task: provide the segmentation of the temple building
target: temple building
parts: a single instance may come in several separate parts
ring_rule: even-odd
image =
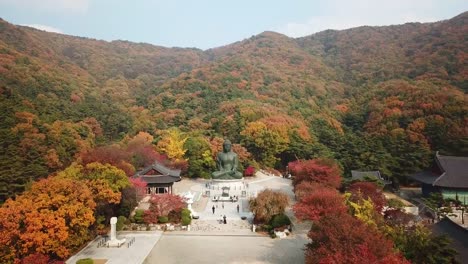
[[[422,195],[426,197],[430,195],[433,192],[441,192],[445,200],[446,199],[457,199],[464,204],[468,204],[468,157],[445,156],[441,155],[437,152],[433,166],[427,170],[411,175],[412,179],[420,183],[421,183]]]
[[[352,176],[351,180],[354,181],[364,181],[372,179],[374,179],[383,185],[383,186],[391,184],[392,182],[383,178],[379,171],[360,171],[352,170],[351,172]]]
[[[158,162],[155,162],[151,165],[146,167],[132,177],[136,179],[139,178],[143,181],[147,183],[146,194],[154,194],[173,193],[172,187],[174,182],[177,182],[181,180],[181,175],[180,177],[181,169],[171,169]]]

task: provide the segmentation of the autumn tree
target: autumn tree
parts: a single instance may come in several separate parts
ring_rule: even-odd
[[[157,142],[157,147],[156,147],[158,151],[167,155],[169,159],[177,161],[184,160],[184,154],[186,153],[187,149],[184,148],[184,145],[188,138],[188,137],[183,134],[179,129],[174,128],[167,130],[163,131],[161,136],[162,136],[161,140]]]
[[[156,147],[153,143],[154,141],[154,137],[148,133],[144,132],[140,132],[133,137],[127,137],[123,139],[120,143],[125,152],[129,155],[130,159],[128,160],[134,167],[138,169],[150,165],[156,161],[161,162],[165,162],[166,157],[156,151]]]
[[[375,210],[380,213],[383,209],[383,208],[387,203],[381,187],[371,182],[355,182],[348,187],[347,191],[351,193],[350,199],[356,203],[359,199],[370,199],[374,206]]]
[[[311,193],[303,195],[299,200],[294,206],[293,209],[296,216],[299,220],[309,220],[316,221],[322,217],[326,215],[337,214],[341,214],[347,212],[347,208],[344,202],[344,198],[335,190],[330,188],[322,187],[318,187],[311,192]]]
[[[255,221],[262,223],[267,223],[271,220],[274,215],[283,214],[285,210],[289,203],[289,197],[284,193],[279,191],[275,191],[268,189],[266,189],[258,193],[257,197],[249,200],[250,211],[251,210],[255,216]]]
[[[150,205],[149,210],[146,210],[144,214],[144,219],[146,223],[157,223],[158,217],[163,216],[168,216],[171,211],[179,211],[185,207],[185,203],[182,197],[177,195],[169,194],[163,194],[159,195],[153,195],[150,200]]]
[[[117,144],[105,146],[95,148],[81,154],[81,163],[84,165],[95,162],[98,162],[102,164],[109,164],[118,168],[124,171],[127,176],[133,176],[135,172],[135,168],[130,162],[131,154],[123,149]]]
[[[90,163],[85,166],[77,164],[74,164],[63,171],[59,172],[56,177],[70,179],[77,181],[81,181],[86,184],[91,191],[95,202],[97,204],[95,212],[96,222],[96,229],[100,232],[105,232],[106,220],[115,215],[117,209],[116,207],[121,201],[121,191],[131,185],[128,178],[123,171],[109,164],[104,165],[96,162],[94,163]]]
[[[8,200],[0,209],[0,223],[1,231],[0,241],[3,246],[0,252],[2,259],[7,260],[19,259],[35,253],[39,253],[60,258],[66,258],[76,249],[89,239],[90,232],[89,228],[95,221],[93,211],[96,205],[91,192],[85,184],[79,181],[54,177],[49,177],[33,184],[30,190],[19,196],[14,200]]]
[[[410,263],[394,251],[392,242],[376,231],[376,229],[370,229],[361,221],[346,213],[334,214],[325,215],[316,221],[307,236],[313,241],[307,245],[306,253],[306,263],[369,263],[370,260],[374,263]]]
[[[257,160],[263,163],[265,166],[274,167],[278,160],[277,156],[287,148],[289,141],[287,135],[282,134],[275,130],[268,127],[264,122],[259,121],[248,123],[245,129],[241,133],[243,145],[245,145],[249,151],[255,158]]]
[[[338,188],[341,184],[341,172],[339,168],[336,163],[331,160],[321,159],[313,159],[304,161],[300,160],[293,162],[289,163],[288,166],[294,177],[293,183],[294,187],[304,181],[316,182],[333,188]]]

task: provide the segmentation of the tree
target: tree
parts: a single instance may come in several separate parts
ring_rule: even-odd
[[[131,176],[135,173],[135,169],[129,162],[131,155],[127,152],[122,149],[119,145],[114,144],[114,145],[105,146],[96,148],[89,151],[81,154],[81,164],[85,165],[96,162],[103,164],[109,164],[123,170],[127,176]]]
[[[150,205],[149,210],[146,210],[144,214],[144,221],[147,223],[157,223],[158,217],[163,216],[168,216],[171,211],[180,211],[185,205],[183,198],[177,195],[169,194],[161,194],[159,195],[153,195],[150,200]]]
[[[74,179],[79,180],[103,180],[107,182],[112,191],[117,192],[121,190],[126,187],[130,187],[130,182],[124,171],[120,170],[120,169],[109,164],[103,164],[96,162],[90,163],[83,166],[78,164],[74,164],[58,174],[61,177]]]
[[[376,211],[380,213],[383,209],[383,207],[387,204],[385,196],[383,195],[382,188],[371,182],[355,182],[348,187],[347,191],[351,193],[351,198],[350,196],[351,201],[356,202],[360,199],[370,199],[372,202]]]
[[[452,248],[450,239],[445,235],[439,236],[434,236],[429,229],[420,224],[415,224],[417,225],[407,227],[403,225],[398,225],[394,226],[389,229],[388,235],[394,242],[397,249],[409,260],[413,263],[435,264],[442,263],[457,263],[455,257],[458,253]]]
[[[333,188],[337,188],[340,187],[342,178],[341,177],[341,172],[339,168],[334,161],[325,159],[315,159],[311,160],[304,160],[306,161],[299,160],[288,164],[289,168],[292,173],[294,177],[293,183],[294,187],[304,181],[316,182]]]
[[[345,193],[345,200],[350,210],[350,214],[360,220],[367,225],[374,228],[378,227],[382,221],[382,216],[375,209],[373,202],[369,199],[365,199],[359,196],[354,203],[351,199],[351,193]]]
[[[268,223],[274,215],[283,214],[285,210],[289,203],[289,197],[284,193],[278,191],[274,191],[269,189],[265,189],[259,193],[256,198],[252,198],[249,202],[249,205],[251,210],[255,216],[255,221],[263,223]]]
[[[167,155],[169,159],[177,161],[184,159],[184,155],[186,152],[188,150],[183,147],[188,137],[184,135],[181,131],[175,128],[173,128],[162,132],[162,138],[157,144],[157,150]]]
[[[305,195],[300,198],[299,202],[294,205],[293,209],[296,216],[299,220],[309,220],[316,221],[322,217],[326,215],[335,214],[339,213],[340,214],[345,213],[347,210],[343,197],[335,190],[330,188],[323,187],[319,187],[313,190],[312,193]]]
[[[379,233],[374,229],[370,228],[359,220],[346,213],[325,215],[313,224],[308,236],[313,241],[306,246],[306,263],[381,263],[409,263],[406,260],[394,252],[392,242]]]
[[[1,258],[6,260],[14,258],[18,259],[36,253],[66,258],[76,249],[88,240],[90,232],[89,228],[95,221],[93,211],[96,206],[91,192],[85,184],[81,182],[53,177],[49,177],[33,184],[30,190],[19,196],[14,200],[8,200],[0,209],[0,243],[4,246],[0,252]]]
[[[270,128],[264,123],[260,121],[250,122],[246,127],[241,133],[241,135],[243,138],[242,142],[258,161],[261,161],[265,166],[274,167],[279,158],[275,157],[285,150],[286,150],[289,142],[289,139],[282,134]]]
[[[206,139],[200,136],[194,136],[187,139],[185,143],[184,148],[188,150],[185,154],[185,157],[188,161],[189,166],[188,169],[188,176],[192,178],[194,177],[211,178],[211,172],[215,170],[216,165],[212,155],[210,146]]]
[[[307,181],[302,181],[302,182],[295,186],[294,187],[294,191],[296,200],[298,201],[302,198],[308,195],[313,193],[315,190],[320,189],[326,188],[326,187],[319,183]]]

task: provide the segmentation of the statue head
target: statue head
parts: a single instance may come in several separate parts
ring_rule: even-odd
[[[223,152],[230,152],[231,150],[231,145],[232,145],[230,141],[226,139],[223,144]]]

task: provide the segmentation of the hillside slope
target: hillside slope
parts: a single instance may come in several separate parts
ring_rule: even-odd
[[[162,130],[175,127],[190,134],[197,133],[207,136],[224,136],[247,147],[255,161],[261,165],[282,168],[290,161],[298,158],[327,157],[337,159],[347,176],[351,169],[379,169],[386,175],[405,180],[408,174],[429,165],[434,151],[439,150],[451,155],[468,155],[467,58],[468,12],[449,20],[425,24],[415,23],[384,27],[362,27],[339,31],[325,31],[306,37],[295,39],[273,32],[266,32],[223,47],[207,50],[159,47],[147,44],[120,41],[108,42],[45,32],[0,21],[0,145],[0,173],[1,199],[22,190],[27,182],[44,176],[67,166],[82,152],[97,145],[108,144],[144,130],[157,137]]]

